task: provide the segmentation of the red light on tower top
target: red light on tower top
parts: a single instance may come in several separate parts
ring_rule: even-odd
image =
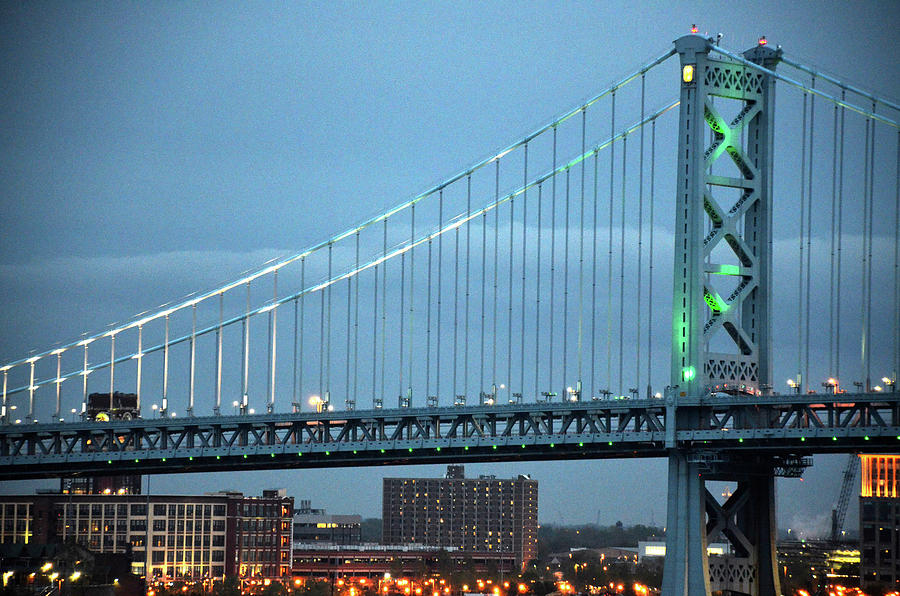
[[[767,40],[765,36],[761,36],[758,41],[758,45],[763,46],[767,44]]]
[[[698,32],[698,28],[696,24],[692,24],[691,29],[692,30],[690,30],[692,34],[697,34]]]

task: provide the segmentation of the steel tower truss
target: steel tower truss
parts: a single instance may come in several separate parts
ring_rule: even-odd
[[[741,63],[710,58],[711,41],[691,34],[674,42],[681,59],[681,94],[678,154],[671,389],[667,397],[670,428],[694,427],[702,417],[700,409],[687,405],[692,398],[728,393],[753,399],[771,388],[770,352],[772,133],[775,83],[768,76]],[[703,453],[687,449],[670,444],[667,539],[663,592],[666,596],[708,594],[717,589],[732,594],[780,594],[775,554],[774,461],[763,457],[722,454],[712,460]],[[772,70],[782,53],[762,44],[744,53],[745,58]],[[738,483],[733,495],[721,506],[705,487],[706,480],[725,480]],[[709,559],[706,544],[722,537],[731,543],[733,554]],[[723,115],[729,106],[736,106],[735,115],[728,119]],[[723,175],[729,160],[735,166],[728,175]]]

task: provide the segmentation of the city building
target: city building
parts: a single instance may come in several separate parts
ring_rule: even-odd
[[[216,493],[199,496],[52,493],[29,496],[0,496],[0,543],[47,544],[74,542],[96,553],[122,553],[130,556],[132,573],[160,581],[181,580],[222,580],[227,574],[249,578],[280,579],[290,576],[291,554],[291,519],[293,500],[281,491],[267,491],[260,497],[249,497],[233,492]]]
[[[383,543],[389,545],[419,544],[430,547],[454,548],[464,552],[513,553],[517,564],[520,568],[537,556],[538,482],[525,474],[513,479],[498,479],[493,476],[481,476],[476,479],[465,479],[463,466],[449,466],[446,478],[384,478],[383,483]]]
[[[860,522],[860,579],[863,587],[900,587],[900,455],[861,455]]]
[[[511,576],[519,571],[514,553],[478,552],[463,551],[453,548],[444,549],[439,547],[416,545],[392,546],[365,544],[346,546],[297,546],[293,554],[293,572],[295,577],[309,579],[359,578],[385,578],[385,574],[392,575],[396,578],[447,573],[447,577],[464,568],[476,574],[495,572]]]
[[[311,508],[311,500],[301,500],[300,507],[294,510],[293,517],[293,541],[299,544],[310,545],[319,544],[342,545],[356,545],[361,543],[361,531],[362,517],[358,515],[341,515],[327,514],[325,510]]]

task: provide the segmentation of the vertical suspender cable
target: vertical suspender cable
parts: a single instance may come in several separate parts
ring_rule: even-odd
[[[327,294],[327,319],[326,323],[327,333],[326,358],[325,399],[330,406],[331,398],[331,356],[332,352],[331,348],[332,338],[332,285],[331,281],[332,277],[333,253],[333,242],[329,242],[328,247],[328,262],[327,279],[329,283],[326,290]]]
[[[301,293],[299,299],[299,319],[297,325],[299,338],[296,358],[297,362],[297,401],[296,408],[299,412],[302,406],[303,392],[303,374],[304,334],[303,330],[305,323],[305,297],[306,293],[305,280],[305,257],[301,259]]]
[[[467,175],[466,224],[466,244],[465,267],[465,306],[464,341],[463,376],[463,389],[462,394],[467,396],[469,383],[469,345],[470,293],[470,269],[471,247],[471,223],[470,219],[471,209],[471,174]]]
[[[326,327],[325,322],[325,316],[326,308],[325,304],[326,296],[326,291],[324,288],[320,290],[320,321],[319,328],[320,332],[319,349],[319,399],[325,402],[326,398],[325,378],[324,374],[325,366],[325,345],[326,347],[325,331]]]
[[[829,303],[829,326],[828,335],[829,349],[827,375],[832,378],[836,374],[834,368],[834,331],[835,321],[834,317],[835,297],[835,246],[836,224],[837,182],[837,169],[838,115],[839,106],[835,103],[833,111],[832,171],[831,215],[830,236]]]
[[[81,411],[82,416],[84,416],[87,408],[88,392],[88,376],[89,372],[88,367],[88,342],[84,342],[83,363],[83,368],[82,372],[83,380],[83,399]],[[6,371],[4,371],[4,396],[6,391],[6,382],[7,378]]]
[[[620,215],[621,219],[620,226],[620,244],[619,267],[620,273],[619,296],[619,320],[618,373],[618,388],[621,393],[627,389],[623,383],[623,368],[624,360],[623,355],[624,347],[623,343],[625,322],[624,324],[624,299],[625,277],[624,267],[625,265],[625,254],[626,192],[627,136],[623,135],[622,141],[623,145],[622,152],[622,179],[621,202]]]
[[[900,131],[898,131],[897,142],[895,180],[895,209],[893,274],[894,288],[893,305],[894,321],[892,327],[894,331],[892,373],[893,389],[895,389],[900,373]]]
[[[452,335],[453,339],[452,366],[452,389],[454,401],[459,394],[457,385],[458,371],[458,361],[459,345],[458,338],[459,316],[458,317],[459,306],[459,226],[454,229],[454,270],[453,293],[453,330]]]
[[[61,406],[61,352],[57,352],[57,371],[55,383],[56,386],[55,391],[55,409],[53,422],[56,422],[60,420]],[[138,356],[138,369],[140,366],[140,356]],[[138,349],[138,354],[140,354],[140,346]],[[140,326],[139,328],[139,336],[140,334]]]
[[[590,396],[593,398],[597,395],[596,372],[596,305],[597,271],[598,265],[597,261],[598,235],[598,194],[599,154],[595,151],[594,158],[593,178],[592,241],[592,256],[591,260],[592,276],[591,303],[591,346],[590,350],[591,356],[590,360],[591,364]]]
[[[275,393],[276,360],[277,356],[277,316],[278,294],[277,290],[278,270],[273,271],[273,305],[269,315],[269,334],[270,338],[269,349],[269,393],[267,407],[267,413],[274,411]],[[192,380],[192,394],[193,392],[193,378]],[[193,405],[193,398],[190,403]]]
[[[249,362],[250,340],[250,293],[251,291],[250,282],[246,283],[246,306],[245,315],[243,320],[244,324],[242,376],[243,380],[241,401],[242,407],[242,413],[247,413],[245,412],[249,405]],[[168,317],[166,317],[166,341],[168,344]],[[166,355],[166,362],[168,362],[168,355]]]
[[[372,312],[373,316],[372,339],[372,404],[374,409],[382,398],[378,391],[377,376],[378,352],[378,341],[379,333],[378,318],[379,296],[379,265],[377,264],[373,267],[374,271],[373,294],[373,308]]]
[[[115,343],[116,335],[114,332],[110,337],[110,346],[109,387],[110,401],[109,406],[111,411],[114,407],[114,381],[115,359]],[[30,400],[33,404],[33,394],[36,388],[34,385],[34,365],[35,361],[31,361],[31,380],[29,384]],[[30,406],[29,418],[33,419],[34,415],[33,408]]]
[[[187,411],[189,415],[193,415],[195,391],[195,365],[196,343],[196,314],[197,306],[196,303],[192,305],[192,326],[189,351],[190,351],[189,362],[189,401]],[[274,363],[274,355],[273,360]]]
[[[510,208],[509,243],[509,263],[507,297],[508,304],[507,313],[508,320],[507,349],[507,361],[506,380],[507,390],[511,392],[512,380],[512,366],[511,368],[513,347],[512,342],[513,314],[512,308],[514,256],[514,229],[515,205],[514,200],[512,196],[509,203]]]
[[[346,323],[345,362],[345,404],[348,410],[355,406],[355,395],[351,390],[351,382],[350,377],[352,353],[351,354],[352,302],[352,288],[354,276],[348,276],[347,281]]]
[[[409,340],[407,396],[410,401],[409,405],[412,405],[413,380],[414,320],[415,263],[414,259],[415,243],[415,203],[411,207],[411,215],[410,238],[411,247],[409,251],[410,257],[410,278],[409,285],[410,289],[409,302]]]
[[[387,261],[385,260],[382,268],[381,291],[381,352],[380,361],[381,365],[380,372],[380,387],[379,400],[378,404],[383,404],[385,393],[386,355],[386,301]],[[387,231],[388,223],[386,217],[383,221],[383,259],[387,256]]]
[[[570,212],[570,168],[566,167],[565,187],[565,206],[564,211],[565,215],[564,232],[563,286],[563,314],[562,337],[562,378],[563,386],[561,394],[564,400],[568,401],[571,396],[567,390],[566,381],[568,373],[567,361],[569,343],[568,338],[568,298],[569,294],[568,290],[569,280],[569,234]]]
[[[636,354],[634,387],[640,388],[641,356],[641,339],[642,331],[641,326],[642,286],[643,221],[643,186],[644,164],[644,126],[641,126],[640,133],[638,186],[638,248],[636,273],[637,277],[636,284],[636,313],[637,317],[636,332]],[[645,106],[645,74],[641,75],[641,96],[640,121],[644,122]]]
[[[648,259],[649,265],[647,310],[648,316],[647,339],[647,398],[651,397],[652,393],[651,372],[652,360],[653,316],[653,291],[654,269],[654,231],[655,173],[656,119],[651,124],[650,184],[649,211],[649,246]]]
[[[845,142],[844,135],[846,110],[842,108],[840,118],[838,173],[837,225],[836,291],[835,322],[835,343],[836,349],[834,370],[836,377],[840,381],[841,369],[841,301],[842,259],[842,224],[843,194],[844,146]],[[842,89],[842,102],[845,97],[845,91]]]
[[[429,236],[427,253],[428,259],[427,285],[426,300],[426,340],[425,363],[425,394],[427,399],[432,396],[431,389],[431,329],[432,307],[432,268],[433,240]]]
[[[30,373],[28,390],[29,392],[29,407],[27,419],[30,423],[34,421],[34,414],[35,410],[34,405],[34,393],[36,389],[34,382],[35,360],[31,360],[29,363]],[[109,405],[111,411],[113,407],[113,391],[110,391],[109,398]],[[110,369],[112,372],[112,364],[115,358],[111,356],[110,363]],[[114,345],[115,335],[111,335],[113,347]],[[112,379],[110,383],[112,386]]]
[[[442,298],[443,294],[442,277],[442,263],[443,259],[442,244],[443,234],[438,236],[438,254],[437,259],[438,263],[437,280],[437,315],[436,378],[436,395],[440,398],[441,372],[441,355],[442,323]],[[439,220],[438,229],[443,229],[443,189],[440,189],[438,198]]]
[[[142,325],[138,325],[138,350],[136,377],[136,408],[140,413],[141,402],[140,404],[142,389],[142,365],[143,355],[142,344]],[[58,356],[58,367],[57,376],[59,379],[60,367],[60,361],[61,353]],[[57,389],[57,401],[59,401],[60,393],[58,384]],[[59,403],[57,405],[57,410],[59,410]]]
[[[615,146],[615,110],[616,94],[614,90],[611,95],[611,116],[610,139],[614,139],[610,142],[610,169],[609,192],[608,248],[607,269],[607,307],[606,311],[607,317],[607,342],[606,390],[609,391],[611,385],[612,371],[612,284],[613,234],[614,192]]]
[[[168,402],[167,401],[169,350],[169,314],[164,316],[164,333],[163,378],[163,388],[161,416],[167,411]],[[247,368],[246,364],[248,349],[247,342],[245,339],[244,346],[244,360],[243,375],[244,377],[242,403],[246,403],[247,387],[246,374]],[[245,338],[247,333],[246,329],[248,320],[246,315],[244,319],[245,323]]]
[[[868,240],[867,271],[866,278],[867,282],[866,293],[866,312],[871,313],[872,301],[872,261],[874,225],[873,221],[875,208],[874,201],[875,155],[875,148],[876,122],[873,118],[871,126],[869,173],[869,182],[868,197],[869,203]],[[866,358],[866,390],[871,392],[871,357]],[[866,334],[871,343],[871,325],[872,317],[869,313],[867,320]],[[876,105],[873,100],[871,112],[875,113]],[[867,356],[871,353],[870,349]]]
[[[486,264],[487,248],[487,212],[482,212],[482,236],[481,251],[482,255],[481,264],[481,313],[480,336],[480,364],[479,383],[478,390],[480,395],[484,392],[485,366],[485,331],[486,321],[485,310],[486,302],[485,302],[487,278]]]
[[[534,397],[536,401],[540,401],[541,390],[540,389],[540,372],[541,336],[541,288],[542,284],[541,277],[541,248],[543,231],[542,226],[542,184],[538,184],[537,214],[536,239],[536,287],[535,330],[535,374]]]
[[[801,208],[800,219],[800,229],[798,253],[798,263],[799,273],[798,277],[797,324],[797,391],[801,393],[806,393],[805,387],[807,380],[804,375],[803,356],[803,331],[804,311],[798,306],[804,304],[804,240],[806,217],[806,170],[807,116],[807,95],[804,91],[802,109],[801,148],[800,204]]]
[[[294,306],[293,337],[292,372],[292,412],[296,414],[299,410],[298,380],[297,378],[298,370],[298,361],[299,355],[298,350],[299,328],[298,330],[299,320],[299,295],[293,299]],[[301,290],[304,289],[301,282]]]
[[[352,395],[354,402],[358,399],[359,354],[359,294],[360,274],[355,275],[354,294],[354,328],[353,333],[354,337],[353,358],[353,388]],[[355,266],[357,271],[359,271],[360,265],[360,232],[357,230],[355,241]]]
[[[521,280],[522,284],[521,291],[521,312],[520,323],[521,327],[520,348],[520,375],[519,384],[520,402],[525,393],[525,342],[526,320],[525,312],[526,310],[526,268],[527,246],[527,209],[528,163],[528,146],[527,142],[524,146],[523,183],[523,190],[522,207],[522,259]]]
[[[497,310],[497,295],[498,285],[497,281],[498,273],[498,253],[499,231],[499,208],[494,208],[494,240],[493,247],[494,251],[493,260],[493,305],[492,338],[492,393],[496,395],[497,373],[497,345],[498,341],[497,324],[498,315]],[[495,161],[495,202],[499,202],[499,190],[500,164],[499,159]]]
[[[405,281],[406,267],[406,253],[402,252],[400,264],[401,268],[400,284],[399,288],[400,292],[400,304],[398,317],[400,326],[399,329],[399,348],[397,353],[398,359],[398,384],[399,388],[398,397],[398,406],[403,408],[405,391],[403,389],[404,362],[405,316],[405,309],[406,287]]]
[[[579,218],[579,243],[578,306],[577,362],[576,397],[581,400],[583,372],[583,330],[584,288],[584,239],[585,229],[584,225],[585,183],[585,160],[581,161],[581,167]],[[586,110],[582,108],[582,130],[581,155],[585,155],[586,147]]]
[[[815,150],[814,146],[815,118],[815,94],[810,99],[809,153],[807,205],[806,240],[806,289],[804,342],[803,346],[804,356],[804,373],[805,383],[809,389],[809,362],[810,318],[811,264],[812,213],[813,205],[813,187]],[[812,77],[811,87],[815,89],[816,78]]]
[[[867,259],[869,235],[869,212],[870,206],[869,195],[870,155],[869,151],[870,141],[870,118],[866,118],[865,124],[863,194],[864,209],[863,214],[861,273],[863,295],[860,302],[861,308],[861,348],[860,352],[861,362],[860,372],[862,379],[864,392],[869,390],[869,379],[867,373],[870,345],[869,347],[868,325],[869,313],[867,308],[868,296]]]
[[[557,136],[558,128],[553,126],[553,146],[552,169],[553,173],[551,196],[551,214],[550,263],[550,283],[549,326],[550,330],[549,347],[549,365],[548,394],[548,401],[552,398],[553,389],[554,365],[555,356],[554,345],[555,328],[554,321],[555,315],[554,300],[556,292],[555,271],[555,258],[556,244],[555,239],[556,225],[556,198],[557,176],[556,170],[557,158]]]
[[[219,292],[219,322],[216,333],[216,352],[215,375],[215,388],[216,399],[215,414],[218,415],[221,410],[222,384],[223,334],[224,304],[224,292]]]

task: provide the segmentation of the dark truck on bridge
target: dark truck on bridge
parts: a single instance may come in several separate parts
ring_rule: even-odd
[[[105,421],[114,420],[128,420],[139,417],[139,411],[137,405],[137,395],[133,393],[124,393],[116,391],[112,395],[108,393],[93,393],[88,396],[86,415],[87,420]]]

